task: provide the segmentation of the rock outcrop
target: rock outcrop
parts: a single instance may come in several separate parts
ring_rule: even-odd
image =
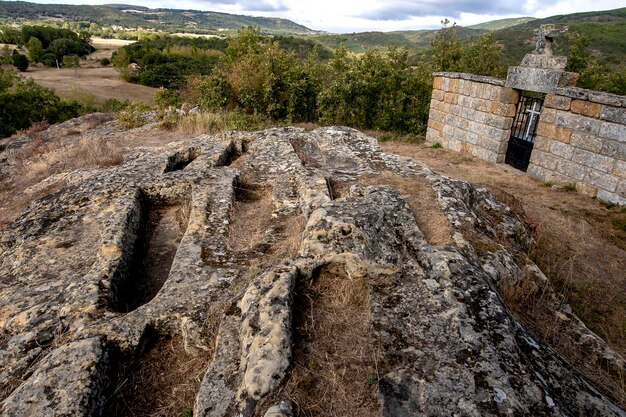
[[[308,132],[294,128],[198,137],[159,148],[139,148],[118,166],[84,171],[63,190],[35,202],[0,236],[0,410],[4,416],[103,416],[124,381],[124,365],[140,358],[152,337],[182,337],[185,351],[194,355],[211,355],[195,400],[193,416],[294,416],[299,410],[288,387],[299,366],[296,344],[302,345],[302,292],[330,267],[339,281],[364,283],[366,301],[362,306],[374,354],[376,372],[371,381],[374,414],[389,416],[493,416],[497,415],[574,416],[626,416],[625,412],[583,378],[509,312],[497,289],[504,283],[532,278],[547,286],[544,275],[525,255],[532,242],[529,227],[484,189],[439,175],[414,161],[381,152],[375,140],[352,129],[333,127]],[[596,361],[618,372],[626,371],[625,361],[568,312],[558,312]],[[410,187],[430,193],[432,200],[420,202],[442,213],[450,245],[436,245],[424,231],[432,219],[410,204]],[[244,251],[233,242],[234,227],[245,219],[232,207],[241,204],[269,204],[266,216],[250,211],[260,229],[246,238]],[[384,181],[387,174],[407,185],[402,189]],[[301,219],[304,228],[288,227]]]

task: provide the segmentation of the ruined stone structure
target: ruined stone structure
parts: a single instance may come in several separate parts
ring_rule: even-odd
[[[70,172],[64,178],[68,186],[35,202],[0,235],[0,413],[4,416],[107,416],[128,378],[130,364],[144,357],[152,339],[179,337],[187,354],[207,357],[208,365],[191,373],[205,375],[195,396],[194,417],[289,416],[295,412],[285,391],[301,365],[297,360],[311,340],[295,336],[309,321],[309,314],[299,315],[301,291],[330,269],[337,284],[363,282],[364,337],[375,348],[371,414],[393,417],[455,415],[626,416],[616,405],[543,344],[508,311],[497,289],[530,278],[549,293],[546,277],[526,256],[531,240],[528,226],[484,189],[436,174],[413,160],[383,153],[375,140],[351,129],[332,127],[309,132],[296,128],[213,136],[205,135],[159,147],[135,149],[121,165]],[[624,374],[626,362],[568,311],[555,305],[563,333],[585,348],[589,363]],[[241,219],[232,208],[244,193],[253,193],[255,202],[265,189],[270,206],[265,225],[249,249],[241,251],[229,240]],[[433,242],[425,232],[436,217],[406,203],[418,193],[429,198],[427,208],[443,215],[447,239]],[[277,249],[287,239],[294,239],[296,253],[288,256]],[[410,188],[408,194],[394,184],[371,185],[388,177]],[[303,219],[303,228],[287,231],[286,225],[293,219]],[[494,86],[489,95],[507,96],[505,87]],[[472,81],[460,88],[474,95]],[[319,292],[318,304],[328,293]],[[510,108],[500,109],[509,118]]]
[[[526,56],[520,66],[510,68],[507,80],[456,73],[435,73],[430,115],[426,140],[431,143],[438,143],[447,148],[468,153],[494,163],[508,162],[542,181],[573,184],[580,191],[603,200],[622,205],[626,204],[626,97],[572,87],[577,75],[564,71],[566,58],[552,55],[551,39],[562,31],[550,26],[539,30],[536,50]]]

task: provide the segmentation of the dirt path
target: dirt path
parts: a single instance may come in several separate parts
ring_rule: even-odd
[[[61,98],[73,99],[78,95],[88,93],[94,95],[96,103],[101,103],[109,99],[137,101],[152,105],[154,104],[153,97],[157,89],[137,84],[128,83],[119,78],[117,71],[112,67],[81,68],[75,69],[62,69],[39,67],[31,67],[20,75],[32,79],[42,86],[53,89]]]
[[[484,185],[514,210],[524,212],[530,224],[536,226],[535,237],[537,244],[531,255],[579,316],[590,328],[607,340],[612,347],[622,354],[626,354],[626,274],[624,270],[626,259],[626,209],[606,204],[564,188],[554,189],[547,184],[543,184],[506,165],[494,165],[470,156],[443,149],[434,149],[427,146],[393,142],[380,143],[385,151],[413,158],[425,164],[438,173]]]

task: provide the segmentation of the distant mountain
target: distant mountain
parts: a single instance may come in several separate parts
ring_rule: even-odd
[[[185,31],[204,33],[214,33],[238,29],[249,26],[259,27],[264,34],[295,34],[302,35],[313,34],[317,32],[286,19],[247,16],[207,11],[167,9],[150,9],[145,7],[120,4],[116,4],[96,6],[82,5],[42,4],[17,1],[0,1],[0,20],[11,21],[61,20],[96,23],[102,26],[120,26],[128,28],[136,28],[157,29],[174,32]]]
[[[456,27],[456,35],[462,39],[470,39],[493,30],[496,41],[502,45],[505,62],[510,65],[518,64],[526,53],[532,52],[534,45],[534,31],[542,24],[566,25],[572,30],[586,35],[591,41],[590,49],[602,62],[615,65],[626,59],[626,8],[612,10],[559,15],[541,19],[525,18],[497,20],[467,27]],[[335,35],[323,34],[314,37],[328,47],[335,48],[342,44],[351,51],[360,53],[372,48],[386,49],[391,46],[407,46],[414,55],[419,55],[428,49],[438,30],[418,30],[414,31],[371,32]],[[556,40],[557,48],[566,53],[568,46],[567,37],[561,37]]]
[[[488,31],[505,29],[510,27],[515,26],[533,21],[538,19],[531,17],[521,17],[519,18],[512,18],[495,20],[487,22],[469,26],[467,28],[482,30],[486,30]]]

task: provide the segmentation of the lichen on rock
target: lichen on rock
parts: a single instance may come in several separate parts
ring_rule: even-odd
[[[529,226],[483,188],[441,176],[415,161],[383,153],[374,139],[350,128],[330,127],[309,132],[295,128],[201,136],[159,147],[135,149],[119,166],[95,169],[59,192],[34,202],[0,237],[0,377],[3,415],[102,415],[124,381],[123,370],[144,353],[152,335],[181,336],[188,355],[211,355],[208,368],[195,370],[202,378],[193,406],[195,416],[292,416],[307,408],[307,393],[331,381],[296,381],[299,366],[321,367],[325,364],[304,364],[296,358],[306,341],[294,340],[303,306],[298,301],[324,270],[334,266],[339,272],[331,284],[345,280],[364,283],[363,326],[345,331],[366,331],[375,352],[371,364],[375,372],[358,395],[369,395],[367,413],[386,416],[486,415],[625,416],[625,412],[534,336],[509,310],[498,291],[502,284],[532,278],[549,288],[546,278],[526,255],[532,240]],[[447,245],[430,244],[417,222],[419,206],[408,202],[411,184],[431,188],[433,208],[446,220]],[[626,370],[624,360],[573,316],[567,328],[592,350],[589,357],[618,372]],[[245,244],[233,245],[234,227],[243,222],[242,215],[267,212],[267,223]],[[330,388],[325,401],[349,416],[355,400],[337,398]],[[235,210],[238,196],[245,184],[249,205],[265,205],[262,210]],[[305,228],[285,226],[296,218],[304,218]],[[315,332],[316,322],[309,317],[311,336],[333,337]],[[165,256],[173,257],[159,269],[144,263],[158,263]],[[384,184],[385,175],[393,175],[395,183]],[[258,193],[261,186],[269,197]]]

